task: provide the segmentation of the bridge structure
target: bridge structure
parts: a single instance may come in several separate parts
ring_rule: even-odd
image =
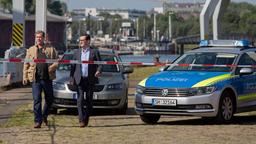
[[[244,34],[230,34],[228,35],[221,33],[221,18],[225,12],[226,9],[230,2],[230,0],[206,0],[203,8],[200,14],[200,35],[194,35],[176,38],[173,42],[175,43],[175,53],[178,54],[183,54],[184,52],[184,45],[189,44],[199,44],[200,40],[204,40],[211,39],[215,40],[222,39],[246,39],[252,42],[255,42],[255,37]],[[212,19],[212,33],[210,33],[209,29],[209,24],[211,17]]]
[[[196,34],[198,35],[193,35],[181,37],[179,37],[175,39],[173,39],[173,41],[175,48],[175,54],[183,54],[184,52],[184,45],[198,45],[202,39],[200,34]],[[234,40],[246,40],[250,41],[253,46],[256,41],[256,38],[253,36],[252,36],[245,34],[241,34],[237,33],[235,34],[228,34],[230,35],[222,34],[223,35],[219,36],[219,39]],[[214,39],[213,36],[213,34],[209,34],[208,37],[208,39]]]

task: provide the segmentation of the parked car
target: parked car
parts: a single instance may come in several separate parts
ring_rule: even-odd
[[[114,109],[120,114],[125,114],[128,106],[128,89],[129,85],[128,78],[128,74],[133,72],[133,68],[129,66],[125,66],[120,64],[118,65],[102,65],[102,73],[99,79],[99,83],[95,86],[94,90],[93,101],[93,108],[110,109]],[[77,96],[76,87],[69,85],[69,77],[71,66],[70,64],[60,64],[57,69],[56,74],[57,78],[53,82],[54,99],[52,109],[51,111],[54,113],[57,113],[57,109],[62,108],[77,108]],[[122,60],[117,55],[111,51],[100,51],[100,54],[102,61],[113,61],[118,62]],[[65,52],[62,58],[64,60],[72,60],[73,55],[74,51],[68,51],[70,52]]]
[[[173,65],[168,66],[161,72],[152,75],[140,82],[136,88],[135,99],[135,111],[139,114],[142,121],[149,124],[157,123],[161,115],[185,115],[196,116],[213,119],[218,123],[230,123],[235,113],[256,110],[256,75],[255,71],[256,59],[256,48],[250,46],[248,41],[222,40],[208,40],[200,42],[200,47],[186,53],[174,61]]]

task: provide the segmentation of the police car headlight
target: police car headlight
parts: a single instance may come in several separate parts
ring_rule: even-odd
[[[141,94],[143,94],[145,91],[145,87],[138,85],[136,88],[136,93]]]
[[[216,89],[216,87],[212,86],[205,86],[207,87],[203,87],[191,88],[189,91],[189,95],[193,96],[196,95],[200,95],[209,94],[213,93]]]
[[[64,83],[54,82],[53,83],[53,89],[58,90],[65,90],[65,84]]]
[[[111,84],[107,85],[107,90],[121,90],[123,88],[123,84],[121,83],[117,83],[115,84]]]

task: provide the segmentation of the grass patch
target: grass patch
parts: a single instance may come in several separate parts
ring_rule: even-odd
[[[152,66],[150,67],[134,67],[134,72],[129,75],[129,80],[138,80],[138,81],[142,80],[147,77],[155,73],[159,72],[159,68],[161,67]]]
[[[200,45],[194,44],[190,44],[192,45],[185,45],[184,47],[184,51],[188,51],[194,49],[192,48],[196,48]]]
[[[32,101],[31,103],[19,106],[19,107],[11,117],[5,123],[1,124],[0,123],[0,128],[5,128],[23,126],[30,126],[32,127],[34,123],[33,105]],[[138,83],[138,82],[151,75],[158,72],[160,67],[153,66],[147,67],[134,67],[134,72],[129,75],[130,85],[133,89],[129,89],[129,94],[134,94],[135,92],[135,88]],[[67,113],[66,115],[66,112],[58,111],[61,113],[57,115],[49,115],[48,120],[49,121],[51,125],[62,125],[77,126],[78,122],[77,115],[72,113]],[[1,104],[0,107],[1,109]],[[0,142],[1,144],[1,139]]]
[[[32,104],[25,104],[27,105],[23,105],[19,107],[16,111],[11,117],[11,118],[8,119],[6,123],[2,124],[0,124],[0,127],[4,128],[9,127],[18,126],[27,125],[31,125],[31,122],[32,124],[34,118],[32,108],[33,107]]]
[[[23,126],[31,126],[32,127],[34,123],[34,115],[32,109],[33,108],[33,104],[31,103],[32,104],[28,104],[20,106],[12,116],[8,119],[6,123],[2,124],[0,124],[0,128],[5,128]],[[78,124],[77,115],[70,111],[68,113],[64,111],[64,113],[61,111],[62,114],[58,115],[50,115],[48,116],[48,120],[50,125],[65,125],[70,124],[68,125],[74,126]]]

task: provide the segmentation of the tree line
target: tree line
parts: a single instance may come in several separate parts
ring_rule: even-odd
[[[86,21],[74,22],[72,25],[72,29],[75,35],[76,33],[77,35],[80,25],[80,29],[83,33],[89,30],[93,35],[96,35],[99,29],[103,31],[103,34],[109,34],[112,36],[117,36],[120,34],[121,22],[131,22],[136,34],[138,32],[139,39],[144,40],[146,39],[151,41],[153,36],[152,33],[154,25],[154,14],[145,15],[140,17],[135,21],[127,19],[123,19],[118,15],[111,15],[107,13],[102,13],[98,15],[104,18],[100,21],[88,18]],[[252,36],[252,37],[256,36],[256,5],[244,2],[242,3],[233,3],[231,2],[227,8],[225,12],[221,18],[221,28],[220,35],[242,34]],[[178,13],[171,14],[172,32],[172,36],[173,38],[200,34],[199,14],[196,16],[191,15],[188,19],[181,18]],[[159,30],[159,35],[168,38],[169,34],[169,12],[162,14],[156,14],[156,29]],[[212,25],[210,21],[210,34],[212,31]],[[138,21],[138,26],[136,25]]]
[[[140,17],[136,20],[126,19],[122,19],[120,15],[111,15],[108,13],[100,13],[98,16],[102,18],[101,20],[97,19],[97,20],[89,16],[85,21],[72,22],[71,26],[74,37],[81,33],[85,33],[89,31],[93,35],[97,35],[101,31],[100,35],[108,34],[113,37],[117,38],[120,34],[120,30],[122,22],[130,22],[135,31],[135,35],[139,34],[138,35],[141,40],[147,39],[150,40],[153,38],[152,32],[154,25],[154,15],[153,13],[145,15]],[[221,31],[220,35],[223,34],[227,35],[232,34],[241,34],[253,36],[256,36],[256,5],[244,2],[240,3],[233,3],[231,2],[227,8],[221,19]],[[184,36],[195,35],[200,33],[199,15],[195,16],[191,15],[188,19],[181,18],[178,13],[171,14],[172,30],[172,38]],[[159,30],[159,36],[164,36],[168,38],[169,34],[169,12],[162,14],[156,14],[156,29]],[[51,13],[62,16],[67,12],[67,6],[64,2],[52,0],[47,0],[48,9]],[[35,0],[25,0],[25,7],[27,14],[35,14]],[[12,12],[12,0],[0,0],[0,6],[6,10]],[[212,30],[212,25],[210,22],[210,33]],[[70,16],[74,16],[74,13],[70,12]]]
[[[48,11],[49,11],[53,14],[59,15],[62,16],[68,11],[66,3],[64,2],[53,0],[47,0],[47,5]],[[33,14],[35,14],[35,8],[36,0],[25,0],[25,12],[30,15]],[[0,7],[1,7],[6,11],[12,13],[12,0],[0,0]]]

